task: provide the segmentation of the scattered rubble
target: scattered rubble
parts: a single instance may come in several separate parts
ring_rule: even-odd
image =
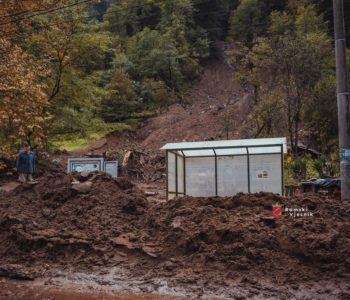
[[[124,156],[122,163],[123,170],[125,176],[128,176],[137,180],[152,182],[165,180],[166,174],[165,157],[163,152],[145,151],[140,151],[134,150],[132,151],[127,151]]]

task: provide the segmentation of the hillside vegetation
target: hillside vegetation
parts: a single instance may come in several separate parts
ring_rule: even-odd
[[[203,61],[217,54],[216,41],[225,41],[224,57],[233,70],[232,82],[238,82],[251,97],[244,98],[248,109],[244,122],[232,122],[237,127],[242,126],[246,137],[288,136],[295,156],[300,140],[328,155],[337,151],[337,132],[334,53],[332,38],[332,1],[292,0],[102,0],[98,1],[46,0],[39,5],[38,1],[30,0],[24,1],[11,0],[0,3],[0,150],[12,154],[24,140],[29,140],[32,145],[49,149],[68,143],[72,147],[85,145],[89,139],[97,138],[111,131],[131,128],[154,112],[162,112],[175,102],[184,105],[189,101],[186,96],[202,73]],[[233,109],[232,116],[226,115],[227,123],[236,117]],[[346,13],[346,24],[349,29],[350,14]],[[346,3],[346,12],[350,12],[350,4]]]

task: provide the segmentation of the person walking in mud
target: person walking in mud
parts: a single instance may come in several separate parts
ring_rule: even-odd
[[[34,154],[31,150],[29,143],[24,143],[23,148],[19,153],[17,157],[16,166],[17,171],[19,174],[19,178],[18,180],[22,183],[29,183],[33,184],[36,183],[33,178],[33,175],[35,167],[35,158]]]

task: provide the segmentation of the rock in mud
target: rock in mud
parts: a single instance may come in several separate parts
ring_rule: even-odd
[[[90,191],[92,186],[92,182],[91,181],[87,181],[85,182],[81,182],[73,184],[72,187],[73,190],[79,193],[86,194],[88,194]]]

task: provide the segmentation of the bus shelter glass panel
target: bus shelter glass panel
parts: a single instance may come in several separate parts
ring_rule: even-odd
[[[186,160],[185,172],[186,176],[186,195],[195,196],[215,196],[215,157],[187,157]]]
[[[168,165],[167,163],[168,171],[168,192],[175,193],[176,191],[176,179],[175,175],[176,171],[175,169],[176,165],[176,157],[174,153],[168,152]]]
[[[250,155],[250,172],[251,192],[253,193],[262,191],[275,193],[282,194],[282,169],[281,154],[263,154],[259,155]]]
[[[228,156],[218,157],[217,160],[218,192],[218,196],[229,196],[241,192],[248,193],[248,179],[247,156],[241,155],[238,156]]]
[[[177,156],[177,180],[178,190],[177,190],[179,194],[184,194],[184,158],[180,156]]]

